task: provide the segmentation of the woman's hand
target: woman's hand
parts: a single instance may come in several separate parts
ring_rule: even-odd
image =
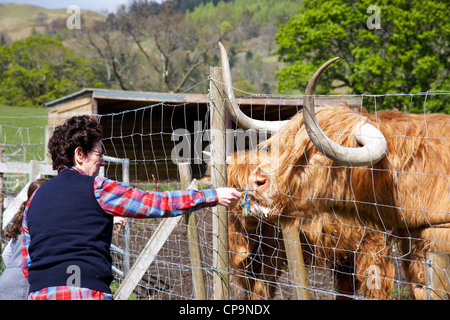
[[[234,205],[239,201],[241,197],[241,193],[236,190],[237,189],[231,188],[218,188],[216,189],[218,196],[218,204],[221,205],[229,207]]]

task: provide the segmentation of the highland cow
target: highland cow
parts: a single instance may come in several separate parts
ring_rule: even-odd
[[[230,101],[226,105],[233,120],[243,129],[270,130],[274,135],[261,147],[270,153],[271,161],[258,166],[248,180],[248,193],[260,211],[271,210],[267,220],[283,219],[282,212],[290,212],[300,217],[305,212],[319,216],[323,212],[330,212],[349,221],[353,220],[361,225],[389,233],[398,241],[407,278],[412,282],[412,294],[417,299],[425,298],[425,258],[428,250],[450,251],[450,116],[439,114],[405,114],[395,111],[379,111],[373,115],[364,111],[356,112],[344,104],[336,106],[322,106],[315,109],[314,102],[315,89],[321,74],[336,58],[325,63],[314,75],[306,88],[302,112],[281,123],[269,123],[251,119],[241,112],[235,102],[226,52],[221,45],[223,79],[225,83],[225,93]]]
[[[352,224],[326,214],[319,216],[302,212],[297,222],[301,221],[300,236],[305,264],[320,267],[325,267],[335,270],[335,287],[338,299],[345,299],[357,294],[373,299],[389,299],[393,285],[395,271],[391,259],[391,248],[385,244],[385,237],[383,233],[375,231]],[[266,213],[259,212],[251,201],[250,208],[240,205],[230,211],[229,218],[229,238],[230,264],[233,269],[235,283],[242,289],[244,299],[272,299],[276,292],[276,281],[286,263],[286,254],[284,249],[282,232],[275,221],[269,221],[263,217]],[[251,172],[260,164],[270,160],[267,153],[261,150],[236,152],[228,161],[227,172],[228,186],[244,190]],[[298,212],[285,214],[289,216],[299,216]],[[376,276],[371,273],[377,271]]]

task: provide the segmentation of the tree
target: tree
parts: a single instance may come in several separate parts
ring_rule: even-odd
[[[101,78],[108,88],[118,88],[122,90],[137,90],[141,87],[139,72],[141,62],[137,56],[136,51],[129,45],[130,39],[120,31],[120,25],[117,18],[114,14],[110,14],[105,21],[99,21],[92,27],[81,33],[78,43],[84,46],[83,51],[87,54],[95,56],[98,60],[102,62],[98,73]]]
[[[84,87],[99,87],[103,86],[89,66],[93,62],[89,61],[78,55],[72,50],[64,47],[61,42],[51,38],[42,36],[36,36],[13,42],[10,46],[6,45],[0,46],[0,104],[5,104],[19,106],[39,106],[46,102],[77,91]]]
[[[225,34],[214,30],[210,32],[204,30],[187,21],[184,14],[174,11],[172,6],[176,3],[170,0],[159,5],[154,2],[146,2],[133,0],[131,4],[129,13],[118,17],[124,34],[128,34],[135,43],[137,49],[145,59],[148,73],[153,72],[153,78],[159,78],[159,86],[155,89],[164,92],[178,92],[190,85],[194,85],[200,80],[204,79],[209,72],[205,70],[213,50],[217,48],[217,43]]]
[[[342,59],[325,72],[321,79],[318,93],[325,93],[342,88],[353,94],[363,94],[415,93],[433,90],[448,90],[450,86],[449,78],[450,40],[450,21],[447,16],[448,12],[447,1],[390,0],[376,6],[372,6],[378,1],[368,0],[359,1],[335,0],[305,0],[305,7],[285,24],[281,24],[275,39],[279,45],[277,53],[281,61],[289,63],[279,73],[278,91],[287,93],[304,88],[317,67],[332,57],[338,56]],[[381,24],[378,29],[376,23],[377,18]]]
[[[180,13],[174,12],[167,6],[162,5],[158,13],[148,16],[144,16],[138,13],[127,16],[126,28],[140,50],[147,59],[148,63],[153,67],[160,77],[160,85],[159,90],[163,92],[170,91],[178,91],[184,84],[183,79],[188,79],[190,71],[186,76],[183,76],[183,65],[190,60],[186,52],[194,50],[196,41],[195,32],[193,26],[186,23],[184,15]],[[202,53],[197,57],[193,58],[192,64],[192,68],[195,69],[197,65],[203,62]],[[151,41],[154,45],[154,54],[147,48],[142,45],[144,40]],[[181,57],[182,63],[177,64]]]

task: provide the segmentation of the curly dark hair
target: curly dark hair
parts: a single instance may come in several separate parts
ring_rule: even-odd
[[[80,146],[85,154],[91,150],[92,150],[95,144],[102,139],[103,133],[102,127],[95,117],[87,115],[83,115],[81,116],[75,116],[67,120],[61,125],[56,127],[54,132],[48,143],[48,151],[51,156],[53,169],[56,170],[64,166],[70,167],[74,165],[74,159],[75,149]]]
[[[6,229],[5,235],[7,239],[11,239],[15,238],[20,234],[22,229],[23,215],[28,201],[36,190],[43,184],[50,180],[47,178],[41,178],[33,181],[30,185],[27,192],[27,200],[22,203],[20,209],[15,215]]]

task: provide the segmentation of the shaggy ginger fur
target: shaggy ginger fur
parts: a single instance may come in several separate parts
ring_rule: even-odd
[[[429,250],[450,251],[450,115],[430,114],[423,115],[405,114],[395,111],[379,111],[375,114],[359,113],[344,104],[338,106],[325,106],[316,108],[316,116],[323,131],[332,140],[347,147],[357,147],[354,137],[356,124],[362,121],[369,122],[380,130],[386,138],[387,148],[386,157],[372,166],[358,167],[350,167],[339,164],[327,158],[314,147],[305,130],[302,113],[297,114],[282,128],[282,132],[272,137],[263,147],[269,150],[271,159],[270,164],[261,164],[256,171],[251,188],[257,189],[254,195],[262,205],[276,204],[277,208],[273,212],[310,212],[314,213],[331,212],[350,221],[354,220],[364,226],[369,226],[385,232],[391,232],[398,241],[403,254],[405,270],[408,278],[413,284],[413,293],[416,299],[424,299],[423,286],[425,282],[424,257]],[[258,180],[259,184],[264,186],[264,190],[254,183]],[[294,199],[285,195],[295,195]]]
[[[395,271],[390,259],[391,248],[385,245],[385,238],[383,232],[376,232],[325,214],[319,216],[312,213],[298,212],[286,212],[282,215],[293,217],[297,216],[302,218],[294,220],[300,221],[300,233],[304,258],[306,264],[336,269],[335,287],[338,293],[351,296],[358,292],[367,298],[384,299],[389,299],[392,288]],[[282,268],[286,263],[286,257],[281,233],[276,220],[265,220],[262,215],[246,214],[246,208],[239,205],[230,211],[229,218],[229,238],[230,264],[234,270],[236,284],[243,289],[243,296],[247,299],[272,299],[276,291],[275,284]],[[258,164],[265,163],[270,160],[264,151],[237,152],[229,162],[227,170],[228,185],[241,190],[245,188],[249,176]],[[368,284],[374,266],[378,267],[380,279],[378,286]]]

